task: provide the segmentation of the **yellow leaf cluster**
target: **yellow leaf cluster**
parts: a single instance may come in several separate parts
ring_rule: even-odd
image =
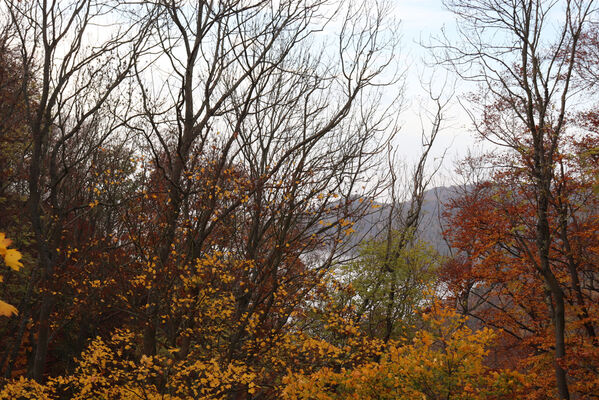
[[[19,261],[22,257],[21,253],[14,249],[7,249],[12,243],[11,239],[6,238],[5,234],[0,232],[0,254],[4,259],[6,265],[10,268],[17,271],[24,265]]]
[[[22,376],[17,379],[9,381],[0,391],[0,400],[26,399],[35,400],[50,400],[54,399],[54,390],[49,386],[40,384],[33,380],[25,378]]]
[[[0,232],[0,254],[4,259],[5,264],[10,268],[17,271],[24,266],[20,261],[22,257],[21,253],[17,250],[8,248],[12,243],[11,239],[6,238],[5,233]],[[10,316],[18,314],[18,310],[13,306],[1,300],[0,301],[0,316],[5,316],[10,317]],[[4,281],[2,275],[0,275],[0,282]]]

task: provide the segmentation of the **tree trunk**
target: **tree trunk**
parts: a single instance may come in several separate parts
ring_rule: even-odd
[[[566,372],[559,363],[566,357],[565,334],[565,314],[564,297],[563,293],[560,289],[558,294],[554,293],[555,307],[555,364],[556,380],[560,399],[570,399]]]
[[[41,383],[43,379],[45,368],[48,346],[50,322],[50,317],[52,310],[53,300],[47,293],[43,296],[39,319],[39,325],[37,342],[32,373],[33,379]]]
[[[536,238],[539,255],[539,269],[551,294],[555,309],[554,316],[554,320],[555,352],[554,359],[556,382],[560,399],[570,399],[567,381],[567,376],[566,372],[560,364],[566,355],[565,332],[565,313],[564,294],[556,277],[551,269],[549,257],[549,253],[551,240],[551,233],[548,220],[549,194],[552,174],[544,164],[542,140],[539,140],[535,149],[536,154],[535,164],[537,183],[537,211]]]
[[[47,129],[42,129],[40,121],[33,125],[32,134],[34,142],[28,183],[30,192],[29,203],[29,213],[32,226],[37,244],[38,258],[38,267],[40,271],[40,284],[43,286],[46,281],[52,276],[53,270],[53,264],[42,222],[42,216],[40,186],[42,157],[42,149],[44,138],[47,137]],[[50,317],[52,310],[52,299],[50,294],[45,291],[42,295],[42,301],[39,316],[38,335],[35,348],[34,361],[32,371],[32,378],[42,383],[45,366],[48,345],[50,322]]]

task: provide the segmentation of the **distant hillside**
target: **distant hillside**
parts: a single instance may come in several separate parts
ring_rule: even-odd
[[[464,187],[452,186],[447,187],[437,187],[426,191],[422,208],[422,214],[420,226],[418,234],[420,238],[428,242],[442,253],[446,253],[448,249],[447,245],[443,239],[442,232],[444,225],[443,213],[450,200],[464,191]],[[353,245],[362,240],[376,236],[383,231],[388,219],[390,208],[390,204],[379,203],[373,211],[356,222],[354,228],[356,232],[352,239]],[[405,212],[409,205],[407,201],[399,205]]]

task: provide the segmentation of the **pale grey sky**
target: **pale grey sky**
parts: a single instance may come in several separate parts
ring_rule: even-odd
[[[455,17],[443,7],[442,0],[394,0],[396,16],[401,22],[403,60],[408,66],[406,81],[406,104],[402,117],[403,127],[396,144],[400,155],[408,164],[418,159],[421,142],[421,133],[423,129],[430,129],[430,125],[422,125],[420,115],[426,110],[432,108],[427,103],[428,96],[420,81],[423,76],[426,80],[433,76],[433,83],[439,89],[448,76],[442,68],[429,68],[424,61],[427,57],[427,51],[419,43],[429,41],[431,36],[439,35],[443,27],[450,36],[455,27]],[[474,136],[470,128],[470,119],[454,98],[445,113],[444,129],[438,137],[433,152],[433,158],[437,158],[446,152],[438,184],[451,184],[454,162],[465,157],[469,150],[478,151],[482,145]],[[455,91],[458,96],[468,90],[462,83],[457,82]],[[452,84],[446,86],[447,95],[452,92]]]

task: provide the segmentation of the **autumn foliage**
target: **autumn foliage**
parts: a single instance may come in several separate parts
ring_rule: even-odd
[[[486,328],[474,333],[465,323],[467,321],[450,310],[436,309],[422,316],[425,326],[415,334],[414,338],[406,342],[393,342],[381,350],[378,361],[370,360],[348,369],[344,368],[338,369],[324,368],[312,374],[292,374],[284,378],[283,399],[415,399],[419,398],[434,399],[497,399],[522,394],[521,390],[525,380],[524,376],[514,372],[490,369],[485,362],[488,352],[488,346],[493,342],[495,334]]]
[[[497,327],[501,332],[495,357],[497,365],[526,369],[535,378],[530,383],[530,398],[545,398],[554,396],[554,375],[551,370],[552,360],[551,354],[553,339],[551,323],[554,311],[547,297],[547,289],[537,268],[538,262],[535,238],[535,220],[534,199],[524,169],[517,166],[527,162],[527,158],[508,158],[512,167],[497,170],[491,181],[478,184],[465,195],[454,200],[449,210],[450,224],[447,232],[452,245],[462,253],[445,265],[443,275],[452,297],[461,312],[472,317],[483,326]],[[550,226],[555,236],[550,249],[550,256],[555,273],[566,294],[567,357],[558,361],[565,367],[572,379],[570,385],[572,392],[583,394],[595,393],[599,389],[596,371],[599,365],[596,331],[598,322],[597,289],[594,282],[597,272],[597,196],[596,192],[597,164],[589,160],[596,145],[596,132],[591,131],[582,141],[571,138],[560,155],[551,197]],[[490,161],[504,164],[502,158]]]
[[[458,172],[467,177],[491,171],[448,200],[441,220],[448,248],[427,242],[422,234],[429,178],[427,158],[444,120],[442,101],[434,95],[438,110],[414,172],[402,182],[391,155],[399,104],[385,105],[386,90],[401,93],[397,27],[385,2],[297,0],[208,2],[83,0],[48,2],[5,0],[0,7],[0,399],[228,400],[249,399],[406,399],[503,400],[507,399],[596,398],[599,388],[599,113],[594,105],[566,112],[569,84],[590,97],[594,94],[597,34],[587,28],[581,2],[565,1],[581,12],[548,57],[538,58],[536,44],[529,56],[516,45],[502,52],[525,54],[485,73],[500,72],[491,80],[463,73],[462,78],[494,83],[489,91],[468,96],[479,135],[503,144],[507,150],[465,160]],[[482,25],[521,21],[483,17],[518,5],[493,9],[498,2],[454,0],[447,3],[476,30]],[[468,65],[478,53],[466,52],[444,62],[456,66]],[[525,82],[556,82],[552,90],[532,90]],[[540,97],[563,91],[563,102]],[[399,201],[399,186],[406,194],[406,202]],[[552,73],[538,75],[543,66]]]

